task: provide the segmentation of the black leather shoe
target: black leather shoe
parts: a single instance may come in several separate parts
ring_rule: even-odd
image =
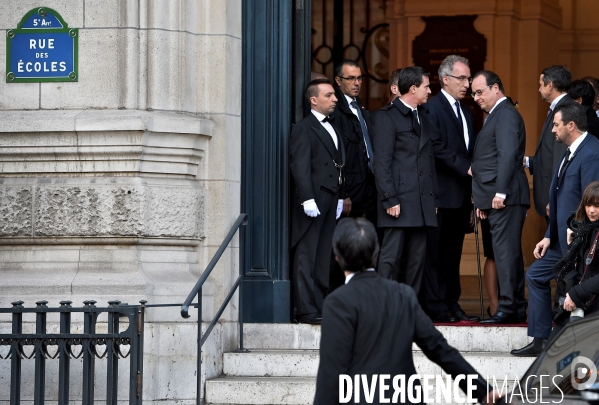
[[[320,324],[322,323],[322,319],[321,315],[317,314],[309,314],[305,315],[302,315],[296,318],[298,323],[311,324]]]
[[[538,338],[534,338],[533,341],[524,347],[519,349],[515,349],[511,351],[512,355],[520,357],[537,357],[544,349],[547,343],[547,339]]]
[[[525,323],[527,319],[527,317],[526,313],[522,314],[518,314],[517,319],[517,323]]]
[[[513,323],[517,320],[517,316],[513,314],[507,314],[504,312],[497,311],[490,319],[483,320],[478,323],[483,324],[508,324]]]
[[[464,321],[469,321],[476,322],[480,321],[480,317],[476,316],[469,316],[462,310],[458,310],[460,311],[455,312],[453,316],[459,320]]]
[[[441,312],[430,316],[430,317],[433,322],[442,323],[454,323],[458,322],[458,319],[454,317],[447,311],[443,311]]]

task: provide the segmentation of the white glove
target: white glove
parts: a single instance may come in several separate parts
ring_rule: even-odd
[[[339,199],[336,211],[336,220],[337,218],[338,220],[341,215],[343,208],[343,204],[344,200],[343,199]]]
[[[308,200],[303,203],[302,204],[304,208],[304,212],[309,216],[312,217],[316,217],[321,214],[320,213],[314,199],[309,199],[311,200]]]

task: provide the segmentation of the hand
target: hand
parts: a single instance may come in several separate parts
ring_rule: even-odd
[[[487,218],[487,214],[483,211],[477,208],[476,211],[477,216],[479,219],[483,219],[483,220]]]
[[[567,243],[569,246],[572,242],[572,240],[573,230],[572,230],[569,228],[567,228]]]
[[[471,176],[471,177],[473,176],[472,172],[472,168],[470,166],[467,173],[467,174]]]
[[[546,207],[546,216],[549,217],[550,215],[550,207],[549,202]]]
[[[316,217],[321,214],[314,200],[312,199],[313,200],[308,200],[303,203],[304,211],[308,216],[312,217]]]
[[[336,219],[340,219],[339,218],[345,207],[345,204],[343,199],[339,199],[336,211]],[[351,206],[351,201],[350,204]]]
[[[569,295],[570,294],[566,294],[566,298],[564,301],[563,308],[568,311],[572,311],[576,309],[577,308],[576,305],[571,299]]]
[[[535,247],[535,248],[533,252],[535,259],[539,259],[543,258],[550,244],[550,239],[548,238],[543,238]]]
[[[397,218],[399,216],[400,212],[400,206],[398,203],[398,205],[388,208],[387,208],[386,212],[393,217]]]
[[[492,204],[492,208],[495,209],[501,209],[505,208],[504,199],[500,197],[496,196],[493,199]]]
[[[348,197],[341,201],[343,201],[343,209],[342,213],[344,216],[348,216],[350,214],[352,207],[352,202],[350,198]]]
[[[438,212],[438,207],[435,207],[435,211],[437,215]]]
[[[475,224],[474,221],[474,211],[471,211],[470,213],[469,226],[473,228]]]

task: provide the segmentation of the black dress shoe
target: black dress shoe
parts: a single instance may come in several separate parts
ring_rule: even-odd
[[[458,310],[460,311],[455,312],[453,316],[459,320],[464,321],[469,321],[476,322],[480,321],[480,317],[476,316],[469,316],[462,310]]]
[[[511,351],[512,355],[520,357],[537,357],[544,349],[547,343],[547,339],[538,338],[534,338],[533,341],[524,347],[519,349],[515,349]]]
[[[440,323],[454,323],[458,322],[458,319],[454,317],[447,311],[443,311],[434,315],[430,315],[430,317],[433,322]]]
[[[480,324],[508,324],[513,323],[517,320],[517,316],[513,314],[507,314],[504,312],[497,311],[490,319],[488,319],[480,321]]]
[[[311,324],[321,324],[322,322],[322,316],[319,314],[309,314],[305,315],[302,315],[297,317],[297,321],[298,323]]]
[[[527,317],[526,313],[522,314],[518,314],[517,319],[517,323],[525,323],[527,319]]]

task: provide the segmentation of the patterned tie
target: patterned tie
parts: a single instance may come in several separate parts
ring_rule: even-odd
[[[361,110],[356,101],[355,100],[350,103],[352,107],[357,110],[358,116],[362,131],[364,141],[366,146],[368,157],[368,166],[372,173],[373,171],[373,165],[372,167],[373,159],[373,149],[369,137],[368,129],[366,124]]]

